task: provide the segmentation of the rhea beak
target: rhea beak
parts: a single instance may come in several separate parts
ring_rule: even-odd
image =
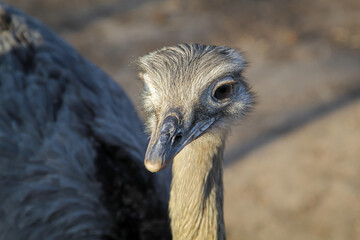
[[[145,165],[148,170],[152,172],[156,172],[166,167],[181,150],[188,144],[197,138],[206,130],[212,125],[215,120],[214,118],[210,118],[199,121],[195,121],[198,123],[191,125],[186,130],[180,122],[180,115],[173,113],[169,113],[164,119],[158,126],[156,131],[154,131],[152,135],[146,152],[145,159]]]

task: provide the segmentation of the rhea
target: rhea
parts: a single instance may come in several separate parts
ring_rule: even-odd
[[[225,232],[223,212],[223,160],[224,142],[230,126],[234,121],[241,118],[251,107],[253,103],[253,96],[242,75],[245,63],[241,53],[237,50],[221,46],[211,46],[196,44],[183,44],[173,47],[166,47],[151,53],[139,59],[139,65],[141,70],[140,77],[145,84],[144,107],[148,113],[147,130],[152,133],[145,157],[145,167],[152,172],[156,172],[164,168],[172,161],[172,180],[169,205],[169,211],[171,222],[171,228],[173,239],[185,240],[189,239],[225,239]]]
[[[144,106],[148,113],[147,128],[151,135],[148,147],[142,123],[129,99],[120,87],[102,71],[77,53],[74,49],[36,20],[0,2],[0,239],[22,240],[101,239],[113,240],[124,239],[170,239],[170,225],[173,240],[225,239],[225,230],[223,216],[223,200],[222,167],[224,143],[229,128],[233,121],[241,118],[252,107],[253,97],[242,75],[245,62],[240,52],[231,48],[190,44],[184,44],[155,51],[139,59],[140,75],[145,85]],[[168,168],[154,175],[144,168],[143,161],[145,155],[145,167],[152,172],[160,171],[172,162],[172,183]]]

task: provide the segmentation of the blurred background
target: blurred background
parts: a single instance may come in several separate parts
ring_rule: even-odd
[[[136,68],[132,62],[138,57],[165,45],[172,45],[182,42],[193,42],[231,46],[242,50],[250,64],[245,74],[258,97],[258,103],[253,113],[233,129],[227,144],[225,167],[225,217],[228,239],[275,240],[360,240],[360,0],[271,0],[167,0],[77,0],[73,1],[53,0],[4,0],[39,19],[69,42],[81,53],[104,70],[124,88],[132,100],[139,106],[139,93],[141,85],[136,76]]]

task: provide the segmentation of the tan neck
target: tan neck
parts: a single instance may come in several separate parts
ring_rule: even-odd
[[[222,176],[223,172],[222,167],[224,145],[223,144],[223,137],[208,134],[199,138],[184,148],[176,157],[173,164],[173,176],[169,206],[173,239],[176,240],[200,240],[204,239],[213,240],[225,240],[225,232],[223,216],[223,187]]]

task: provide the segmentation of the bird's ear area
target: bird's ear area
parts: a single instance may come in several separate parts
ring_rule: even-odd
[[[247,113],[251,112],[252,109],[255,103],[256,103],[254,94],[253,93],[247,83],[245,79],[245,78],[240,75],[238,75],[237,82],[236,94],[234,94],[234,98],[232,102],[227,106],[226,110],[227,114],[229,114],[234,117],[238,119],[243,118]]]

